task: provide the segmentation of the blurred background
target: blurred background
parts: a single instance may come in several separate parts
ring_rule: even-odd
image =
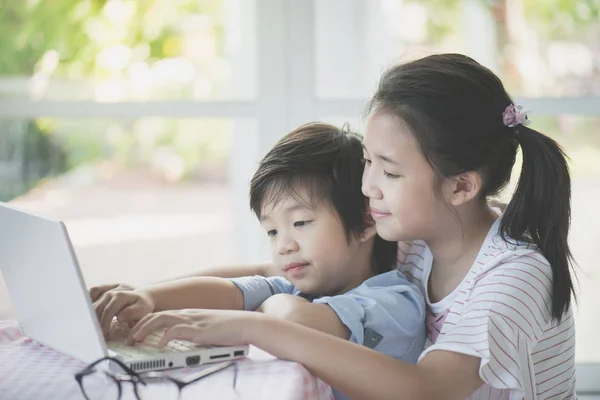
[[[577,355],[579,388],[600,390],[600,347],[595,335],[600,329],[600,265],[592,254],[600,241],[600,215],[596,207],[600,197],[600,8],[599,0],[60,0],[0,0],[0,200],[64,220],[71,236],[88,286],[122,281],[137,285],[188,273],[207,265],[268,260],[267,242],[248,206],[247,185],[259,159],[277,139],[301,123],[318,120],[340,124],[346,122],[362,132],[364,107],[382,71],[391,64],[438,52],[464,52],[498,73],[517,102],[529,110],[532,127],[556,139],[570,156],[573,179],[573,213],[571,243],[579,268],[579,304],[577,310]],[[0,278],[0,319],[14,317],[8,295]]]

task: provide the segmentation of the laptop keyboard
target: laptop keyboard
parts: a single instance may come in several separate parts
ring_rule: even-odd
[[[187,352],[200,350],[213,347],[214,346],[201,346],[189,341],[181,340],[171,340],[162,350],[156,347],[162,335],[162,331],[154,332],[150,334],[142,341],[138,342],[131,346],[124,342],[130,331],[129,327],[114,320],[111,326],[109,336],[110,339],[107,343],[108,348],[119,353],[132,357],[136,357],[166,353],[179,352]]]

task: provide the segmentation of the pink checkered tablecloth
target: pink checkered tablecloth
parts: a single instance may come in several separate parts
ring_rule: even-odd
[[[237,400],[260,400],[264,399],[291,400],[301,399],[320,400],[333,400],[333,394],[329,386],[309,373],[301,364],[277,359],[255,347],[251,347],[249,358],[237,362],[236,390],[233,389],[234,368],[230,367],[184,387],[180,400],[202,399]],[[15,321],[0,321],[0,400],[84,399],[74,378],[74,374],[83,368],[85,364],[40,345],[23,335],[18,328]],[[184,368],[170,372],[178,378],[199,371],[194,368]],[[129,384],[124,384],[123,400],[135,399]],[[156,396],[160,398],[160,387],[157,386]]]

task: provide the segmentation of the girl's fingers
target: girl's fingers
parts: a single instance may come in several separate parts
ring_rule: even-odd
[[[179,324],[171,327],[166,330],[156,346],[160,348],[164,348],[171,340],[177,339],[190,341],[200,345],[205,344],[201,342],[201,330],[193,325],[185,324]]]
[[[138,341],[136,338],[140,336],[142,341],[147,335],[143,333],[147,331],[145,327],[154,319],[161,314],[154,313],[156,314],[149,314],[140,319],[132,328],[130,332],[126,341],[127,344],[131,345]],[[142,333],[138,334],[139,331],[142,330]]]
[[[127,341],[130,345],[135,341],[141,341],[152,332],[162,328],[167,328],[179,324],[184,323],[185,319],[177,315],[162,313],[150,314],[141,319],[134,327],[130,333]]]

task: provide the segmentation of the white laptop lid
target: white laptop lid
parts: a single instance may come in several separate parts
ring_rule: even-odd
[[[25,212],[5,203],[0,203],[0,270],[4,279],[18,320],[24,334],[41,344],[88,363],[107,355],[106,346],[70,241],[64,224],[60,221]]]

